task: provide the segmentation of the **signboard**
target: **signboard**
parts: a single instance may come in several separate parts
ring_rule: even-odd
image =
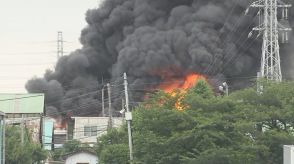
[[[43,113],[44,109],[44,94],[42,93],[36,93],[32,94],[0,94],[0,111],[1,111],[7,114],[26,114]]]

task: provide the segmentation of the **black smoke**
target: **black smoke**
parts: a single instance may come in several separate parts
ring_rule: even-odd
[[[113,82],[113,101],[118,111],[123,89],[116,84],[122,84],[121,78],[124,72],[128,74],[130,86],[130,92],[132,103],[141,101],[146,89],[154,87],[161,81],[175,77],[182,77],[189,73],[194,72],[207,75],[213,85],[224,80],[228,81],[230,85],[236,88],[246,86],[251,79],[237,77],[246,77],[255,76],[260,66],[261,48],[261,37],[257,38],[258,34],[253,34],[250,38],[246,38],[253,27],[258,25],[257,11],[253,9],[246,16],[244,13],[249,4],[249,0],[105,0],[99,8],[87,11],[86,16],[87,27],[82,30],[80,40],[83,47],[60,59],[57,64],[55,70],[46,72],[43,79],[33,79],[27,82],[26,88],[30,92],[45,92],[47,105],[51,111],[51,115],[57,114],[88,115],[101,115],[101,93],[96,91],[102,89],[103,84],[108,81]],[[284,46],[282,61],[292,61],[291,52],[293,42],[291,37],[290,46]],[[291,70],[292,65],[288,63],[282,66],[284,72],[290,79],[294,74]]]

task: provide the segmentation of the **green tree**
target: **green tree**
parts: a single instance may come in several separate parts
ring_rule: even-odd
[[[191,94],[197,97],[200,97],[205,99],[212,98],[214,94],[213,95],[213,91],[212,89],[209,85],[205,80],[199,80],[194,87],[191,88],[188,92],[187,96],[191,96]]]
[[[262,94],[257,94],[255,88],[246,89],[235,92],[228,97],[216,97],[207,83],[201,82],[189,91],[182,100],[185,110],[181,111],[176,110],[174,105],[178,97],[159,92],[153,95],[144,103],[134,110],[132,125],[135,163],[139,163],[150,164],[154,163],[163,164],[170,163],[223,164],[249,164],[253,163],[264,164],[271,164],[282,163],[282,149],[283,145],[294,144],[293,130],[294,104],[294,82],[272,83],[267,83],[263,84],[264,88]],[[127,163],[127,135],[126,128],[121,128],[123,129],[111,131],[98,142],[98,155],[101,159],[103,152],[107,152],[107,158],[103,156],[102,160],[110,160],[123,163]],[[124,158],[121,158],[123,153],[125,154]]]
[[[126,144],[112,144],[104,148],[99,155],[99,160],[101,164],[125,164],[129,162],[129,158],[128,153],[129,152],[128,145]]]
[[[42,149],[40,145],[35,143],[31,140],[30,134],[26,135],[25,140],[23,145],[21,144],[21,140],[20,136],[21,132],[19,127],[15,126],[7,127],[6,126],[5,143],[6,144],[5,155],[6,163],[13,164],[25,164],[40,163],[47,158],[47,153],[46,151]]]
[[[257,152],[259,163],[267,163],[271,164],[278,163],[282,163],[283,159],[282,153],[283,151],[283,145],[290,145],[294,144],[293,132],[294,102],[294,87],[293,82],[283,82],[279,83],[269,82],[263,82],[263,89],[262,94],[257,94],[254,88],[247,89],[239,91],[231,95],[231,99],[237,102],[240,111],[243,111],[244,116],[246,116],[246,122],[252,122],[255,126],[253,130],[246,132],[250,134],[254,141],[254,145],[264,147],[264,152]]]
[[[62,158],[63,156],[68,154],[73,153],[80,151],[85,150],[92,152],[94,152],[94,149],[89,146],[89,145],[81,143],[80,141],[76,140],[72,140],[68,141],[64,144],[62,148],[54,150],[54,151],[52,155],[52,156],[54,160],[62,160]]]

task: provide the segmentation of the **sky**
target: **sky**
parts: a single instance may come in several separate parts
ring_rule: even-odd
[[[26,81],[34,77],[42,77],[46,69],[53,69],[57,60],[57,32],[62,30],[64,41],[65,41],[64,46],[65,55],[74,50],[81,47],[79,40],[81,31],[86,25],[85,18],[85,14],[88,9],[97,8],[101,2],[101,0],[0,0],[0,93],[26,93],[25,86]]]

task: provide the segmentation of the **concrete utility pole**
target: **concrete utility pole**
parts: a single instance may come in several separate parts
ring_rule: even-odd
[[[108,106],[109,110],[108,108],[109,115],[109,119],[108,128],[112,128],[113,127],[112,114],[111,99],[111,88],[110,83],[107,83],[108,95],[108,102],[109,108]]]
[[[127,122],[128,134],[129,146],[130,156],[130,160],[132,164],[133,158],[133,151],[132,138],[131,127],[132,115],[130,111],[129,110],[129,102],[128,91],[128,87],[127,76],[125,72],[124,74],[124,82],[125,98],[126,99],[125,102],[126,110],[125,117]]]
[[[21,144],[24,145],[24,114],[21,114],[22,119],[21,120]]]
[[[0,164],[5,164],[5,113],[4,113],[0,111]]]
[[[57,59],[58,59],[63,56],[63,45],[64,41],[63,40],[63,36],[62,31],[58,31],[57,38]]]
[[[260,74],[261,78],[265,78],[266,79],[275,81],[280,82],[282,81],[282,77],[280,61],[279,44],[279,31],[282,35],[282,42],[288,42],[288,32],[291,31],[291,28],[286,27],[278,22],[278,8],[281,8],[282,12],[282,19],[287,21],[288,17],[288,11],[291,5],[285,3],[280,0],[257,0],[250,5],[250,7],[259,8],[260,23],[258,27],[253,28],[253,31],[257,31],[262,32],[263,36],[262,54],[261,63]]]
[[[104,98],[104,87],[103,85],[102,92],[102,117],[106,116],[105,115],[105,111]]]

